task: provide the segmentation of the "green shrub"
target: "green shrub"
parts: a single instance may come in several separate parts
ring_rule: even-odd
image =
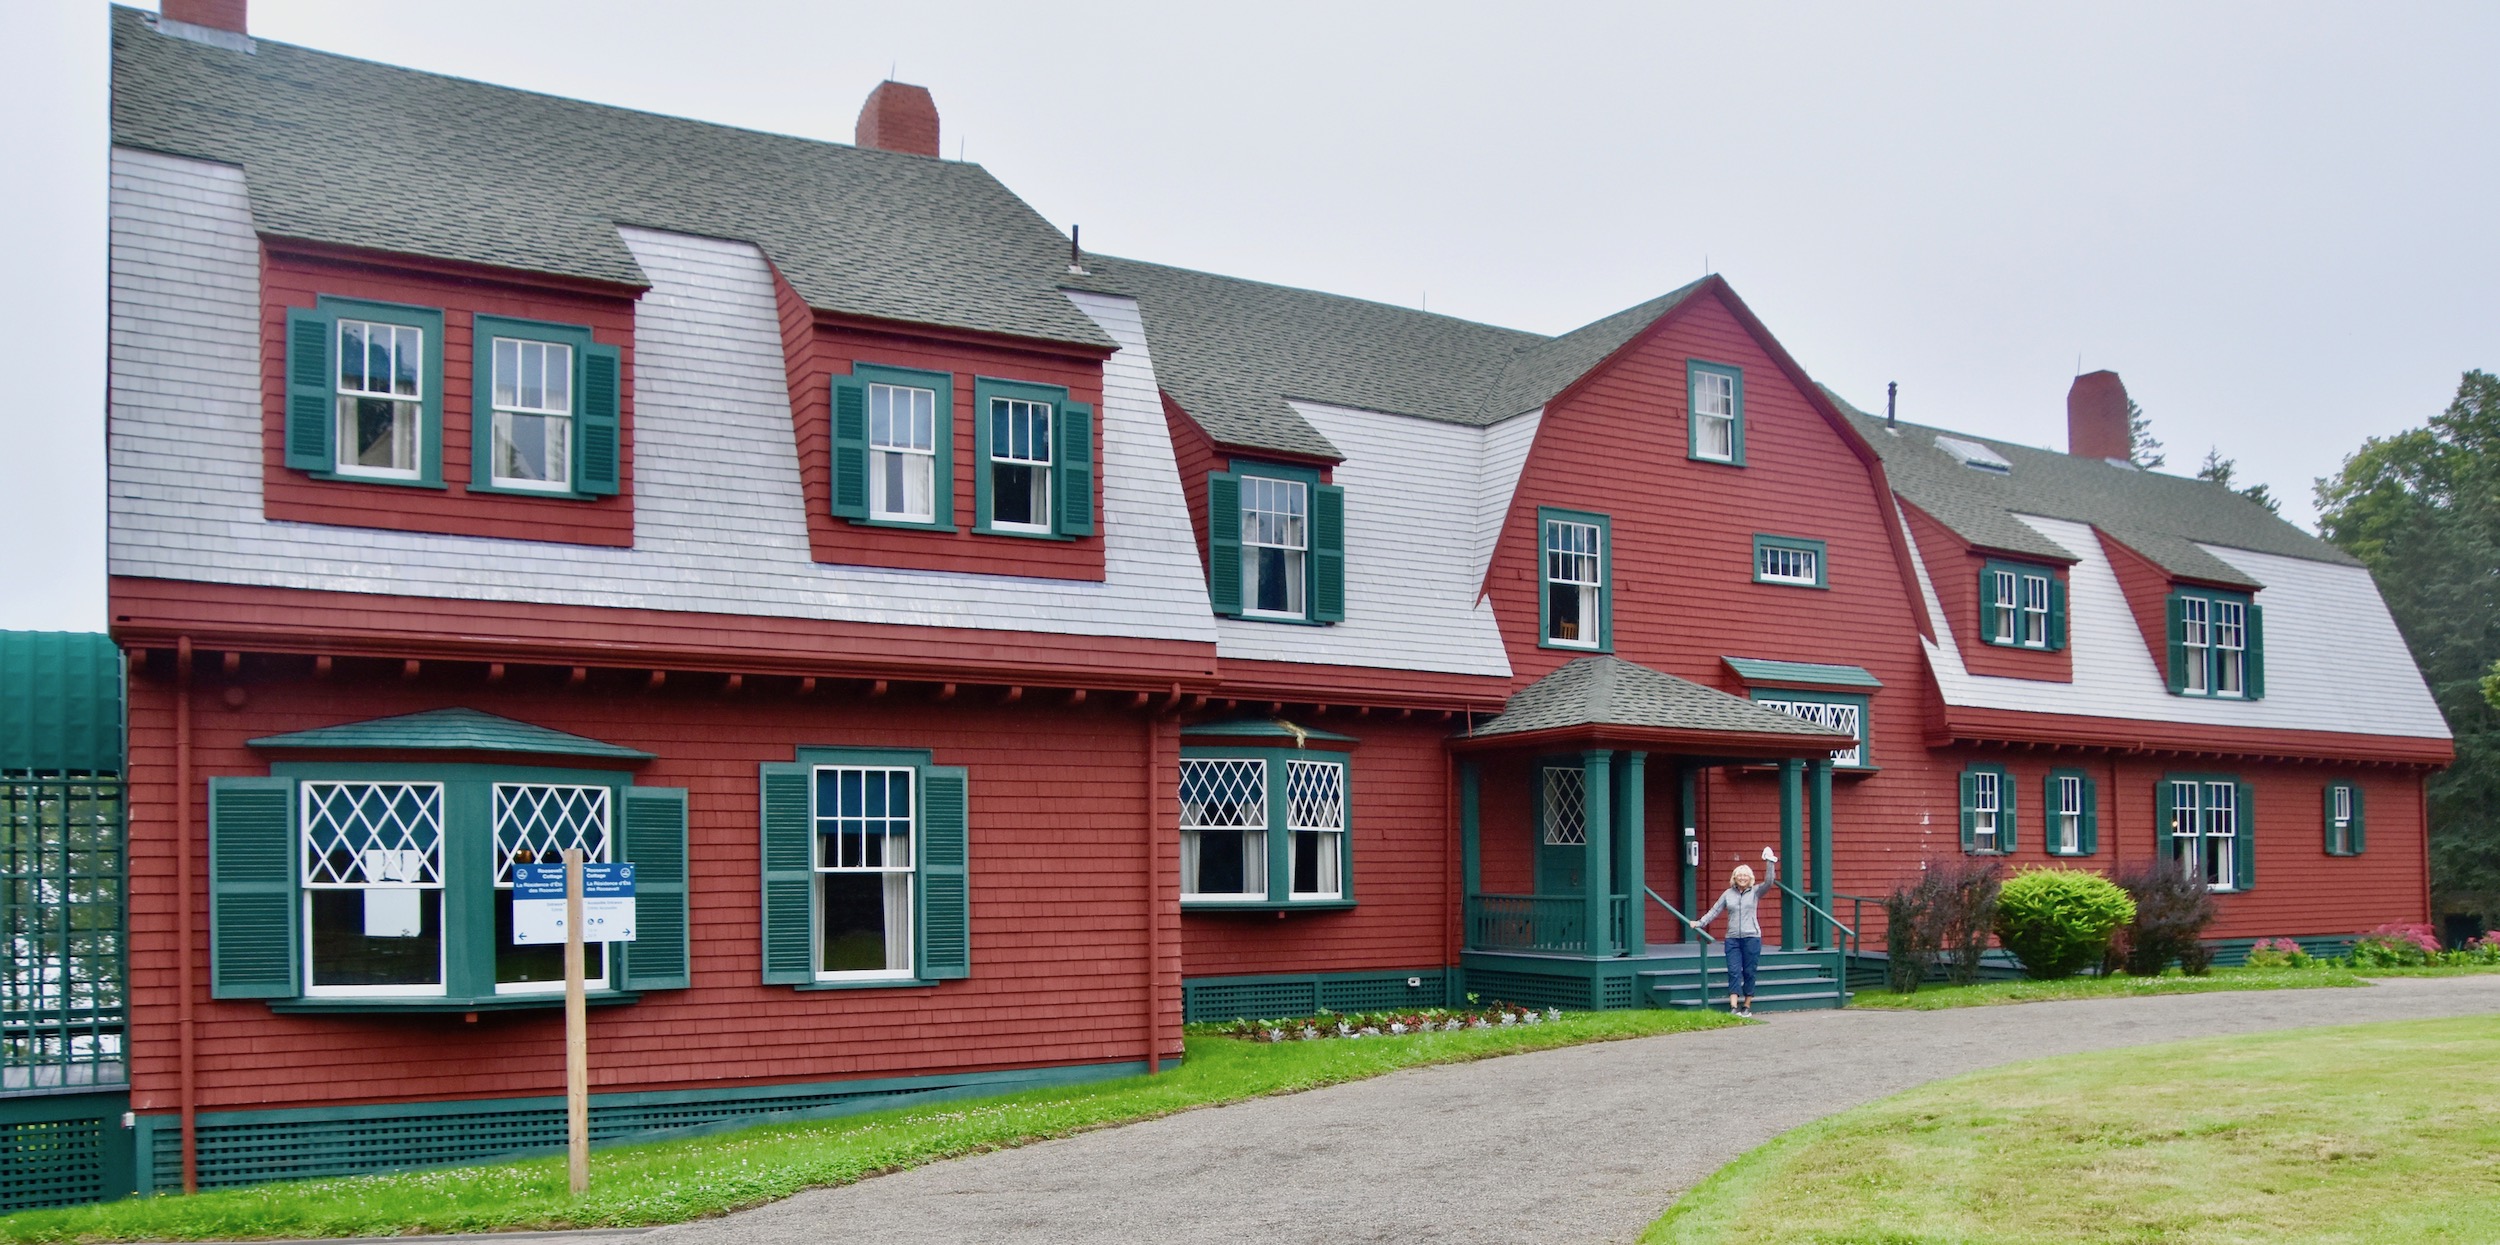
[[[2165,854],[2133,867],[2119,877],[2118,883],[2135,903],[2135,915],[2114,945],[2124,948],[2119,959],[2127,973],[2137,976],[2159,976],[2174,959],[2187,976],[2201,976],[2210,970],[2213,954],[2201,936],[2216,915],[2211,893],[2205,881]]]
[[[2245,959],[2245,966],[2255,969],[2297,969],[2313,967],[2320,963],[2295,941],[2289,938],[2261,939],[2252,946]]]
[[[2137,907],[2125,890],[2096,872],[2044,867],[2020,872],[2000,887],[1994,914],[1994,928],[2000,943],[2020,961],[2030,978],[2045,980],[2064,978],[2103,961],[2113,933],[2134,919]]]

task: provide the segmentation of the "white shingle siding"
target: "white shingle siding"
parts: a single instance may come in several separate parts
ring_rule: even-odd
[[[2264,611],[2265,698],[2248,701],[2172,696],[2094,530],[2082,523],[2031,516],[2015,516],[2078,559],[2068,571],[2068,621],[2072,684],[1976,675],[1965,669],[1954,631],[1939,602],[1922,553],[1911,542],[1922,595],[1938,637],[1926,650],[1948,705],[2200,725],[2448,739],[2448,730],[2369,574],[2364,569],[2208,545],[2202,548],[2266,586],[2254,598]]]
[[[744,244],[631,229],[621,233],[654,284],[636,311],[633,549],[617,549],[269,522],[262,517],[259,251],[240,169],[124,149],[112,155],[109,563],[112,574],[258,586],[1208,642],[1215,636],[1173,469],[1168,436],[1142,353],[1111,360],[1101,419],[1107,580],[1101,583],[819,565],[810,559],[773,286],[760,253]]]

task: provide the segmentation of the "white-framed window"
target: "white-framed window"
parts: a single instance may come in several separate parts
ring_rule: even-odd
[[[574,433],[574,353],[570,344],[495,336],[492,341],[491,421],[492,449],[492,484],[501,487],[564,492],[572,487],[571,449]]]
[[[871,382],[866,389],[869,420],[870,514],[875,519],[929,523],[935,520],[937,393],[930,388]]]
[[[1865,707],[1860,701],[1789,695],[1766,695],[1757,695],[1754,703],[1798,718],[1836,733],[1848,734],[1858,740],[1857,746],[1831,753],[1832,764],[1844,767],[1861,767],[1865,765]]]
[[[2049,571],[1992,565],[1984,571],[1986,594],[1984,623],[1987,641],[1995,645],[2043,649],[2059,646],[2054,605],[2055,582]]]
[[[2171,779],[2171,838],[2174,858],[2214,890],[2234,890],[2240,887],[2237,838],[2243,833],[2238,786],[2235,782],[2197,779]]]
[[[336,397],[336,469],[340,474],[392,479],[418,480],[422,467],[425,350],[422,330],[417,327],[341,317],[336,323],[338,374]]]
[[[916,771],[909,767],[823,765],[813,768],[814,870],[816,874],[816,977],[820,980],[870,980],[914,976],[913,874],[915,865]]]
[[[2026,575],[2021,577],[2022,583],[2021,609],[2022,613],[2020,644],[2026,647],[2045,648],[2049,643],[2050,603],[2051,583],[2046,576]]]
[[[1306,588],[1309,545],[1309,489],[1305,482],[1244,474],[1239,479],[1240,498],[1243,613],[1256,616],[1302,618],[1307,616]]]
[[[2189,694],[2209,694],[2212,686],[2210,653],[2212,642],[2210,619],[2210,600],[2200,596],[2180,597],[2183,651],[2185,656],[2184,687]]]
[[[1345,765],[1337,762],[1292,760],[1286,763],[1287,787],[1286,829],[1290,837],[1291,898],[1297,899],[1337,899],[1343,895],[1342,867],[1346,821]]]
[[[299,791],[301,882],[304,892],[304,994],[326,996],[419,996],[444,994],[443,879],[444,786],[435,782],[305,781]]]
[[[490,797],[494,850],[496,925],[496,993],[503,994],[561,991],[565,982],[562,944],[513,945],[513,868],[515,864],[561,865],[565,849],[580,849],[585,863],[608,863],[614,860],[612,792],[605,786],[531,783],[494,783]],[[608,985],[605,943],[584,943],[586,988],[603,990]]]
[[[2083,831],[2085,798],[2084,779],[2077,775],[2059,775],[2054,779],[2057,803],[2053,816],[2053,830],[2057,852],[2064,854],[2081,854],[2083,847]]]
[[[2239,697],[2245,694],[2246,649],[2247,645],[2246,605],[2240,601],[2217,598],[2211,604],[2212,626],[2213,694],[2223,697]]]
[[[1542,770],[1542,839],[1545,844],[1556,846],[1584,846],[1587,840],[1585,772],[1579,767],[1549,766]]]
[[[2349,784],[2337,783],[2328,787],[2328,809],[2330,850],[2339,854],[2350,854],[2354,852],[2354,790]]]
[[[1990,853],[2002,851],[2002,818],[2004,814],[2004,775],[1996,770],[1973,770],[1969,776],[1971,784],[1971,806],[1969,811],[1972,851]]]
[[[1756,579],[1762,582],[1812,586],[1821,585],[1821,555],[1816,549],[1792,545],[1758,544],[1756,554]]]
[[[1692,414],[1693,457],[1730,463],[1735,460],[1740,413],[1736,376],[1726,372],[1696,368],[1690,373]]]
[[[993,397],[990,401],[989,419],[990,525],[997,529],[1046,533],[1052,530],[1051,485],[1053,458],[1053,408],[1050,403],[1017,398]]]
[[[1593,523],[1549,518],[1543,521],[1543,554],[1545,589],[1545,641],[1550,645],[1596,649],[1602,645],[1604,574],[1603,527]]]
[[[1182,895],[1184,899],[1264,899],[1268,892],[1267,866],[1268,773],[1265,759],[1185,759],[1180,764]]]
[[[1993,599],[1994,603],[1993,638],[1996,643],[2010,645],[2016,643],[2019,627],[2020,576],[2011,570],[1997,570],[1990,573],[1994,584]]]

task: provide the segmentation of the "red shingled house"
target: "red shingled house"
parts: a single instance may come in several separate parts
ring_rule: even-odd
[[[465,1160],[561,1144],[561,1028],[546,958],[508,943],[510,866],[568,846],[639,866],[641,938],[594,963],[594,1133],[605,1139],[1145,1070],[1179,1056],[1182,1020],[1491,996],[1577,1007],[1697,1004],[1709,984],[1679,922],[1736,861],[1785,845],[1772,994],[1798,1006],[1844,1002],[1850,902],[1963,852],[2106,867],[2165,851],[2194,861],[2221,895],[2221,938],[2336,937],[2427,911],[2421,777],[2449,758],[2448,734],[2365,571],[2226,490],[2113,463],[2103,381],[2078,381],[2073,455],[1869,419],[1822,390],[1716,276],[1558,337],[1075,251],[981,167],[942,160],[926,91],[880,86],[847,148],[490,87],[249,38],[234,4],[115,13],[110,426],[112,630],[129,663],[129,1096],[143,1190]]]

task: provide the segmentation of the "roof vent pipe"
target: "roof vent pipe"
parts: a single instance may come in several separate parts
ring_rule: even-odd
[[[1886,430],[1897,432],[1897,382],[1887,382],[1887,401]]]

